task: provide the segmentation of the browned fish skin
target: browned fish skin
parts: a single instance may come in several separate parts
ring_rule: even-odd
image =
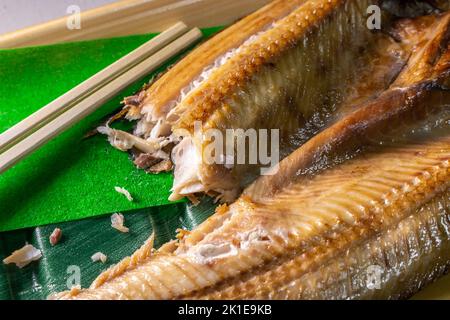
[[[320,158],[326,159],[328,154],[348,150],[355,150],[367,143],[376,132],[381,139],[380,132],[391,132],[417,120],[426,119],[431,113],[438,112],[447,106],[450,102],[450,94],[448,90],[441,90],[442,86],[447,86],[450,78],[450,46],[449,42],[450,28],[450,13],[447,13],[430,26],[433,35],[425,37],[427,41],[417,48],[402,72],[394,82],[391,87],[376,98],[357,107],[355,111],[325,130],[317,134],[299,149],[290,155],[280,163],[280,174],[261,177],[244,191],[244,194],[250,195],[256,200],[260,197],[271,195],[285,186],[286,182],[296,175],[300,168],[308,168]],[[418,69],[413,68],[418,64]]]
[[[428,284],[432,279],[436,279],[444,274],[450,266],[450,228],[450,191],[447,190],[385,233],[355,248],[348,250],[338,259],[310,274],[300,281],[302,284],[297,286],[297,297],[312,299],[344,299],[350,297],[354,299],[401,299],[408,298]],[[367,288],[367,270],[372,266],[381,267],[380,282],[375,290]],[[308,286],[320,281],[331,282],[333,277],[335,282],[327,291],[313,292]],[[345,263],[347,270],[340,269]]]
[[[239,46],[252,35],[267,28],[274,21],[281,19],[306,0],[277,0],[264,7],[260,10],[244,18],[200,46],[166,73],[148,89],[140,107],[141,109],[151,103],[153,109],[157,110],[157,114],[163,114],[168,104],[179,97],[181,90],[185,87],[201,73],[206,65],[213,64],[216,59],[228,51]]]
[[[406,0],[408,1],[400,0],[383,0],[382,3],[383,8],[387,10],[391,13],[396,15],[400,17],[416,17],[421,15],[425,15],[434,14],[450,9],[450,3],[446,0]]]
[[[175,127],[192,128],[195,120],[205,123],[214,115],[214,111],[231,103],[225,100],[236,94],[236,90],[244,90],[255,73],[264,73],[264,69],[273,67],[271,63],[275,64],[292,49],[300,45],[305,37],[325,34],[336,28],[349,28],[354,34],[343,33],[336,35],[343,38],[341,44],[351,44],[348,37],[352,37],[355,46],[365,43],[361,38],[368,33],[364,23],[364,13],[370,1],[313,0],[304,2],[298,9],[293,11],[285,18],[278,22],[277,26],[269,30],[221,68],[221,72],[212,75],[210,81],[216,85],[205,84],[199,87],[196,92],[182,102],[181,109],[185,111]],[[336,48],[328,48],[329,44],[324,44],[323,50],[330,50],[332,54]],[[347,27],[340,19],[356,19],[350,23],[346,20]],[[319,47],[315,54],[322,54]],[[347,47],[347,51],[351,51],[355,47]],[[334,59],[329,54],[327,59]],[[331,40],[336,40],[330,35]],[[316,63],[309,66],[315,67]],[[319,30],[323,28],[328,30]]]
[[[322,245],[314,248],[314,260],[306,273],[304,260],[309,256],[306,254],[279,267],[275,267],[263,275],[254,276],[247,281],[242,280],[238,285],[225,286],[223,290],[209,290],[204,294],[195,295],[195,299],[363,299],[393,299],[408,298],[434,279],[444,274],[450,266],[450,189],[447,189],[407,217],[383,232],[372,236],[361,242],[355,241],[356,245],[343,249],[338,253],[329,254],[329,248],[323,247],[333,245],[336,240],[332,239]],[[374,287],[368,286],[370,268],[380,269],[379,283]],[[360,233],[371,232],[368,230],[359,230]]]
[[[436,0],[435,3],[436,3],[436,7],[443,11],[450,10],[450,2],[447,0]]]
[[[333,160],[333,154],[340,156],[356,151],[373,140],[381,139],[383,133],[387,133],[405,126],[410,122],[425,119],[431,114],[439,113],[450,101],[450,93],[432,88],[434,83],[426,82],[406,89],[397,89],[383,93],[380,97],[346,117],[329,128],[318,134],[281,162],[279,166],[279,174],[261,177],[246,189],[243,194],[250,196],[255,200],[276,194],[280,190],[286,187],[286,183],[295,177],[305,173],[304,169],[308,168],[310,172],[316,173],[330,165]],[[320,166],[314,165],[321,162]],[[404,101],[410,101],[406,105]]]

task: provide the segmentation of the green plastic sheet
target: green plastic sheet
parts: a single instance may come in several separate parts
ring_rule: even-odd
[[[39,261],[33,262],[24,268],[20,269],[13,264],[7,265],[0,263],[0,300],[46,299],[50,294],[66,290],[80,281],[80,285],[85,288],[104,270],[131,254],[143,244],[154,231],[156,248],[168,241],[175,238],[176,230],[180,228],[190,230],[198,225],[214,212],[215,205],[211,199],[205,198],[199,206],[193,206],[187,203],[181,203],[150,208],[125,214],[125,225],[130,228],[130,233],[121,233],[111,227],[110,215],[10,232],[0,233],[0,261],[27,243],[31,244],[41,251],[43,256]],[[50,246],[49,237],[55,227],[59,227],[63,234],[61,241],[55,246]],[[108,256],[106,263],[92,262],[91,257],[95,252],[101,252]]]

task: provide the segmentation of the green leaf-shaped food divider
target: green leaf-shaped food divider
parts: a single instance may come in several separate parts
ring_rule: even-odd
[[[45,299],[52,293],[67,290],[69,286],[74,285],[74,270],[78,269],[80,273],[81,287],[88,287],[91,283],[101,272],[125,257],[130,255],[137,249],[155,232],[155,247],[157,248],[169,240],[174,239],[178,228],[189,230],[193,229],[213,213],[216,206],[211,198],[204,198],[200,204],[196,206],[187,203],[183,203],[154,207],[124,214],[126,227],[130,229],[129,233],[122,233],[111,227],[111,215],[55,224],[16,231],[0,233],[0,261],[12,252],[27,243],[31,244],[42,252],[43,256],[40,260],[31,263],[21,270],[13,264],[7,265],[2,264],[0,268],[0,299]],[[63,235],[60,242],[53,247],[49,241],[49,236],[56,227],[61,229]],[[98,262],[92,262],[91,257],[96,252],[103,252],[108,258],[105,264]]]

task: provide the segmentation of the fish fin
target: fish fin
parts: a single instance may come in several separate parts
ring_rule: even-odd
[[[209,234],[223,226],[230,217],[231,213],[227,204],[222,204],[216,208],[215,213],[198,226],[193,230],[180,239],[177,245],[178,252],[182,252],[195,245],[205,238],[205,236]]]
[[[106,282],[121,275],[127,271],[133,269],[151,256],[153,252],[155,233],[153,232],[149,239],[132,255],[123,259],[122,261],[115,265],[110,268],[98,276],[91,285],[89,289],[95,289],[99,287]]]
[[[170,254],[172,253],[178,248],[179,240],[171,240],[163,245],[158,249],[158,253],[163,253]]]

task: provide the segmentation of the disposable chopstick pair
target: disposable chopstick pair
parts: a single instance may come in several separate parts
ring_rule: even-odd
[[[17,124],[0,135],[0,153],[9,147],[8,146],[13,144],[40,126],[44,125],[99,88],[128,70],[172,41],[187,31],[187,26],[180,22],[158,36],[149,41],[132,52],[104,69],[39,110]]]
[[[88,115],[117,94],[117,93],[154,70],[166,61],[184,50],[201,38],[201,32],[197,27],[186,33],[187,28],[183,23],[179,23],[110,66],[35,113],[7,131],[0,135],[0,173],[4,172],[13,165],[60,133]]]

